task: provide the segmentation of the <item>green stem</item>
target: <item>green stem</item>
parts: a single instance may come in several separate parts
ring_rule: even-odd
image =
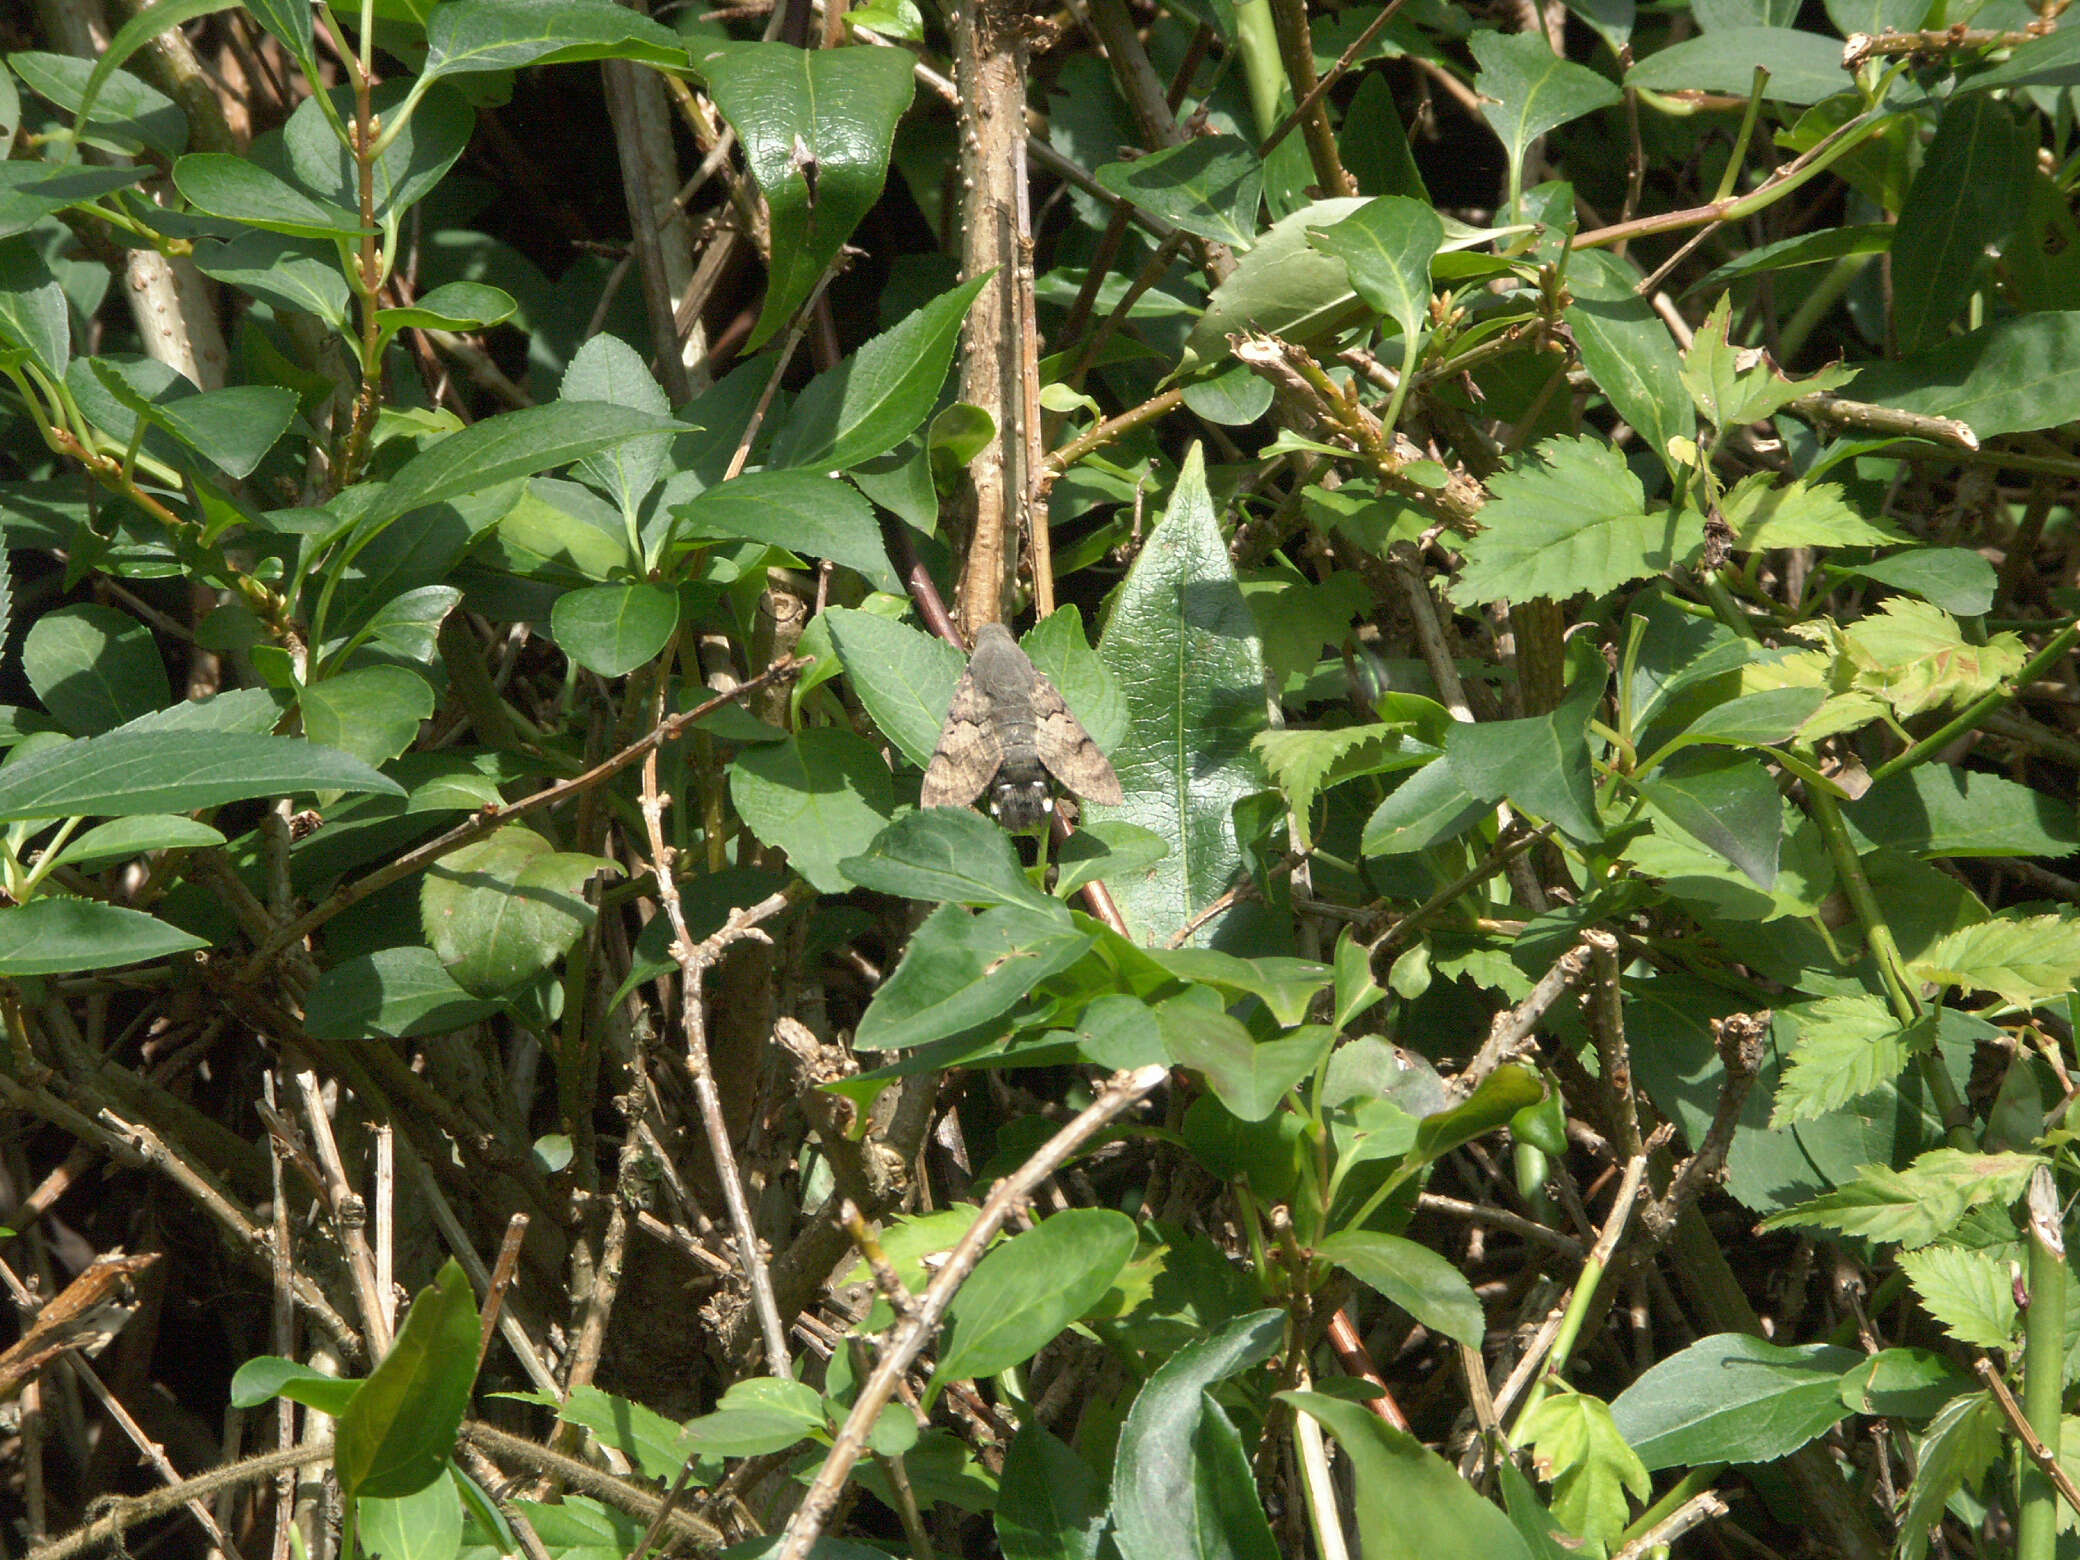
[[[2057,1199],[2048,1168],[2037,1168],[2029,1190],[2028,1305],[2025,1321],[2023,1409],[2029,1424],[2054,1459],[2060,1451],[2066,1315],[2066,1268]],[[2058,1496],[2047,1474],[2032,1461],[2021,1458],[2016,1560],[2054,1560],[2058,1522]]]

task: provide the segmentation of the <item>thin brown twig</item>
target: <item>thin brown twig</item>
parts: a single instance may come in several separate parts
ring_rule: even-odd
[[[791,887],[732,913],[721,928],[706,939],[696,943],[687,926],[672,867],[676,851],[666,842],[662,820],[664,803],[658,783],[655,749],[645,757],[642,773],[642,810],[661,903],[675,935],[671,952],[681,971],[681,1022],[702,1125],[739,1248],[739,1255],[764,1338],[768,1368],[781,1379],[793,1379],[791,1360],[766,1261],[758,1239],[714,1076],[706,1036],[705,974],[735,941],[765,938],[758,924],[785,909],[797,898]]]
[[[859,1457],[865,1452],[867,1435],[907,1368],[939,1329],[953,1298],[1014,1208],[1022,1207],[1044,1180],[1055,1172],[1085,1141],[1165,1081],[1169,1070],[1160,1064],[1114,1075],[1091,1105],[1062,1127],[1044,1146],[993,1190],[977,1217],[920,1297],[916,1314],[899,1325],[884,1348],[872,1374],[860,1388],[851,1411],[809,1489],[788,1524],[774,1560],[805,1560],[829,1519]]]
[[[580,795],[614,776],[665,743],[675,740],[691,725],[722,707],[741,700],[773,683],[792,676],[809,663],[801,658],[788,658],[689,710],[667,717],[643,737],[578,776],[558,782],[504,807],[486,807],[463,823],[364,876],[346,884],[295,921],[281,928],[250,958],[241,973],[248,980],[255,978],[271,959],[353,905],[495,831],[509,821]]]

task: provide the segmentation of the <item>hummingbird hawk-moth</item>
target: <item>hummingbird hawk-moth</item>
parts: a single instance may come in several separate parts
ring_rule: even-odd
[[[996,817],[1008,828],[1018,832],[1038,826],[1052,808],[1049,777],[1081,798],[1113,806],[1124,799],[1111,765],[1046,676],[1037,669],[1002,623],[987,623],[979,629],[969,664],[955,688],[949,713],[922,783],[922,806],[968,806],[988,788]]]

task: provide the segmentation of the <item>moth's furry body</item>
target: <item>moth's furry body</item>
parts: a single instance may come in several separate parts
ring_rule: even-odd
[[[921,798],[923,806],[969,805],[988,788],[995,813],[1007,828],[1026,831],[1043,822],[1052,806],[1049,778],[1088,800],[1115,805],[1124,800],[1115,773],[1052,684],[1036,669],[1004,625],[992,622],[979,629],[969,665],[958,682],[938,747],[924,777]]]

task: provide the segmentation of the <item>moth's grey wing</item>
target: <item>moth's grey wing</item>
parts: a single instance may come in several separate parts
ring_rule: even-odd
[[[1117,806],[1125,800],[1113,767],[1078,720],[1070,713],[1059,691],[1043,676],[1035,676],[1031,698],[1035,723],[1035,746],[1041,761],[1058,782],[1084,800]]]
[[[964,671],[956,687],[939,742],[924,776],[920,799],[922,807],[970,805],[986,788],[1002,763],[1003,756],[988,697],[977,685],[972,671]]]

